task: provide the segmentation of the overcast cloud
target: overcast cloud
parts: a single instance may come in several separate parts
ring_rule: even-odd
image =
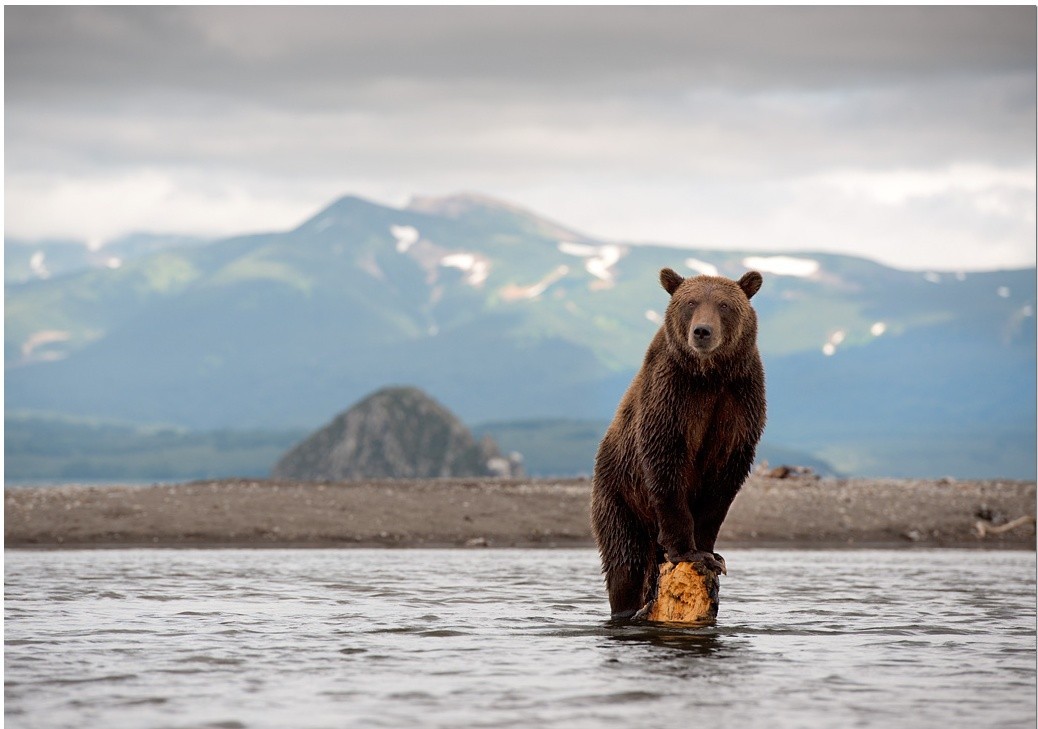
[[[69,236],[100,241],[134,229],[219,234],[290,228],[339,195],[353,193],[396,205],[418,195],[471,191],[502,197],[597,237],[704,247],[840,251],[911,268],[969,269],[1035,264],[1035,8],[785,8],[455,7],[171,8],[7,7],[5,11],[6,235],[26,237]]]

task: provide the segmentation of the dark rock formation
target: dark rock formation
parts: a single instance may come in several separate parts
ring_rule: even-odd
[[[489,435],[478,442],[455,415],[417,388],[399,387],[377,391],[338,416],[286,453],[273,468],[274,478],[310,480],[346,480],[350,479],[521,476],[520,457],[516,454],[504,457]]]

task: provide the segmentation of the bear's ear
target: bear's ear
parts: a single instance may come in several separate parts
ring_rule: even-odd
[[[673,295],[674,292],[684,280],[680,275],[670,268],[663,268],[660,272],[660,280],[663,287],[666,290],[668,294]]]
[[[738,284],[749,300],[758,292],[762,285],[763,281],[762,275],[756,271],[750,271],[745,274],[739,279]]]

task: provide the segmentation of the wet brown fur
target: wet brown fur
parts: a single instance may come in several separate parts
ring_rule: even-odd
[[[695,553],[712,553],[720,526],[750,470],[764,425],[766,412],[764,374],[756,342],[757,318],[749,300],[762,284],[760,273],[748,272],[738,282],[722,277],[700,276],[684,279],[667,267],[660,273],[661,283],[671,296],[663,325],[650,344],[642,366],[623,397],[597,452],[592,491],[592,526],[599,549],[613,615],[624,616],[642,607],[654,590],[659,565],[666,557],[682,562]],[[708,323],[718,344],[708,355],[696,350],[692,331]]]

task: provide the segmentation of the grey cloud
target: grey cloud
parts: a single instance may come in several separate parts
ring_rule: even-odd
[[[282,169],[311,161],[313,168],[410,158],[514,164],[530,158],[523,135],[533,129],[553,138],[540,156],[580,162],[581,151],[609,160],[624,143],[670,167],[693,151],[697,169],[809,168],[819,163],[882,164],[892,159],[915,164],[952,155],[1018,163],[1021,149],[1034,153],[1035,8],[519,7],[231,7],[9,7],[6,12],[6,87],[9,158],[12,164],[58,167],[232,160]],[[495,137],[501,142],[494,151],[479,145]],[[572,141],[583,135],[602,144]]]
[[[869,88],[832,95],[803,92],[748,94],[718,90],[695,92],[648,109],[636,104],[571,100],[545,105],[505,98],[481,103],[446,96],[436,104],[391,111],[369,108],[300,111],[256,108],[223,101],[190,108],[163,99],[122,110],[69,114],[64,108],[7,108],[8,163],[13,170],[28,167],[61,170],[136,166],[140,164],[230,166],[273,174],[330,174],[345,167],[360,173],[385,174],[388,168],[410,174],[417,168],[468,170],[474,175],[489,169],[541,171],[564,167],[596,172],[651,170],[656,174],[766,177],[806,174],[823,167],[925,166],[958,160],[1017,165],[1034,158],[1035,108],[1014,103],[1034,85],[1024,76],[999,79],[967,79],[925,87]]]
[[[7,91],[9,100],[109,97],[157,89],[227,94],[269,104],[341,105],[358,93],[376,93],[380,86],[408,83],[416,87],[454,85],[455,92],[535,94],[642,94],[713,85],[756,87],[846,86],[964,74],[1034,72],[1035,8],[885,7],[852,8],[708,7],[368,7],[189,7],[183,8],[9,7],[6,12]]]

